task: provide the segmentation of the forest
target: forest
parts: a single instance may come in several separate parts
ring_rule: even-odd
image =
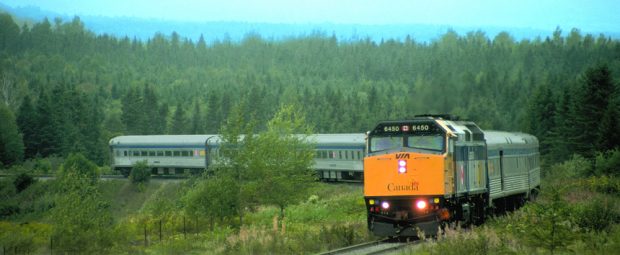
[[[603,35],[581,34],[577,27],[565,33],[559,28],[549,37],[516,41],[505,31],[490,39],[480,30],[461,35],[451,30],[429,43],[421,43],[409,37],[402,41],[387,39],[377,42],[367,39],[339,42],[336,37],[317,32],[310,36],[276,41],[263,39],[259,34],[249,34],[239,43],[223,40],[207,44],[203,39],[193,42],[176,33],[168,35],[156,34],[147,41],[94,34],[86,29],[78,16],[68,22],[57,18],[51,22],[47,19],[32,25],[19,25],[6,13],[0,16],[0,75],[4,120],[3,129],[10,130],[2,152],[2,164],[7,165],[27,159],[54,155],[62,157],[72,152],[81,152],[99,165],[108,163],[107,141],[114,136],[124,134],[193,134],[216,133],[233,106],[244,103],[246,116],[254,116],[262,126],[281,104],[296,104],[306,113],[308,121],[318,133],[366,132],[379,120],[406,118],[422,113],[448,113],[476,121],[482,128],[533,133],[546,145],[575,133],[594,134],[593,129],[604,128],[609,132],[618,125],[618,99],[615,81],[620,74],[620,42]],[[602,91],[600,96],[586,91],[588,75],[602,75],[607,87],[592,87]],[[551,148],[547,145],[542,152],[580,152],[589,148]],[[583,100],[596,104],[579,112]],[[605,128],[594,124],[607,116]],[[616,135],[605,148],[619,144]],[[597,137],[582,137],[581,144]],[[575,118],[583,124],[573,126]]]
[[[538,136],[543,166],[543,189],[540,201],[526,205],[521,211],[492,219],[480,229],[447,237],[444,242],[429,241],[423,250],[429,254],[494,253],[529,254],[562,251],[578,253],[611,253],[620,249],[620,171],[620,128],[618,82],[620,75],[620,42],[605,35],[582,34],[576,27],[565,33],[560,27],[547,37],[516,41],[507,31],[490,38],[482,30],[459,34],[451,30],[429,43],[411,37],[401,40],[386,38],[378,42],[370,39],[339,41],[337,36],[321,32],[279,40],[265,39],[255,33],[247,34],[241,42],[190,40],[177,33],[155,34],[148,40],[92,33],[77,16],[71,22],[56,18],[31,24],[19,23],[8,14],[0,15],[0,173],[7,174],[0,179],[0,240],[4,254],[38,253],[134,253],[181,254],[193,252],[237,254],[318,252],[374,239],[368,233],[360,186],[314,183],[312,173],[296,170],[307,169],[312,159],[312,147],[300,155],[300,145],[278,134],[311,133],[360,133],[371,129],[380,120],[407,118],[426,113],[448,113],[472,120],[484,129],[525,132]],[[221,133],[230,144],[230,165],[223,164],[214,175],[189,178],[181,182],[149,182],[148,167],[135,165],[129,180],[100,181],[98,175],[110,171],[108,142],[113,136],[152,134],[208,134]],[[239,134],[257,134],[241,150],[234,146]],[[38,181],[32,174],[53,174],[56,180]]]

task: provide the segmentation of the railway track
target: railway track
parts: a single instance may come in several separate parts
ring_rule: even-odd
[[[342,255],[363,254],[370,255],[389,254],[404,248],[410,245],[415,245],[421,242],[418,240],[407,242],[401,242],[397,239],[391,238],[387,238],[381,240],[364,243],[336,249],[327,252],[319,253],[319,255]]]

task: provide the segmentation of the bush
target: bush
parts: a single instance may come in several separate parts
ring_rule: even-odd
[[[58,174],[61,178],[72,175],[70,174],[74,172],[73,176],[82,177],[86,177],[91,180],[91,183],[95,183],[99,177],[99,170],[96,165],[81,154],[77,153],[75,154],[70,154],[65,161],[62,166]]]
[[[576,221],[581,228],[598,232],[603,231],[609,231],[612,225],[619,222],[620,216],[617,210],[615,201],[611,199],[597,197],[590,200],[584,204],[577,208],[577,213]]]
[[[603,176],[597,177],[598,176],[593,176],[582,181],[586,184],[584,186],[588,189],[592,191],[604,193],[614,195],[620,194],[620,179],[607,176]]]
[[[135,163],[131,170],[129,177],[131,183],[135,184],[148,183],[150,180],[151,175],[151,171],[146,161],[140,161]]]
[[[551,166],[550,170],[544,175],[549,179],[557,180],[561,181],[570,178],[575,178],[581,176],[588,176],[592,175],[592,171],[591,162],[582,156],[575,154],[571,159],[566,161],[562,163]]]
[[[598,153],[595,160],[595,174],[599,175],[620,176],[620,149],[615,149],[604,153]]]
[[[19,193],[26,189],[32,184],[36,181],[32,176],[26,173],[21,173],[17,175],[13,181],[13,183],[17,192]]]

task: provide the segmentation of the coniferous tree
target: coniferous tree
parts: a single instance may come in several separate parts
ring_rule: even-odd
[[[555,126],[554,119],[556,110],[555,107],[555,100],[548,85],[540,85],[535,92],[531,100],[529,107],[529,131],[539,139],[540,145],[540,151],[541,155],[547,155],[551,144],[552,131]]]
[[[125,125],[127,134],[132,134],[134,135],[143,134],[142,126],[143,120],[143,108],[142,98],[139,92],[136,88],[131,88],[125,95],[122,99],[122,115],[121,117]]]
[[[187,122],[185,115],[185,112],[181,104],[179,103],[176,108],[173,116],[171,126],[169,130],[169,134],[187,134],[188,127]]]
[[[0,123],[0,162],[4,165],[10,165],[19,162],[23,159],[24,153],[24,146],[22,140],[22,136],[19,131],[15,118],[12,112],[4,105],[0,103],[0,119],[2,120]]]
[[[580,92],[576,101],[576,117],[574,125],[577,129],[583,132],[578,138],[577,152],[587,157],[593,158],[596,151],[602,149],[603,144],[598,144],[609,138],[602,135],[609,135],[601,133],[599,129],[599,125],[604,118],[604,115],[609,112],[608,107],[613,104],[613,97],[615,89],[609,68],[605,63],[588,69],[582,79],[582,84]],[[607,124],[608,128],[613,123],[613,116],[609,116],[610,119]]]
[[[26,159],[35,157],[37,152],[37,144],[38,146],[37,137],[37,116],[33,105],[30,96],[26,95],[22,101],[17,118],[17,123],[21,132],[23,135],[23,141],[25,149],[24,154]]]
[[[44,157],[60,153],[61,149],[60,145],[56,142],[60,133],[61,128],[54,115],[52,98],[45,90],[42,90],[39,96],[36,109],[37,122],[36,127],[36,140],[37,153]]]
[[[204,122],[202,118],[202,114],[200,108],[200,106],[198,102],[196,102],[194,108],[191,120],[191,128],[190,133],[193,134],[203,134],[204,132]]]

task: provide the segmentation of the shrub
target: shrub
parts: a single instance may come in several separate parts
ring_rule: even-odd
[[[99,177],[99,173],[98,168],[95,164],[79,153],[74,154],[70,154],[65,161],[61,167],[59,173],[59,177],[63,178],[67,176],[84,177],[90,179],[91,183],[95,183]]]
[[[575,178],[581,176],[587,176],[592,175],[592,171],[591,162],[582,156],[575,154],[571,159],[566,161],[562,163],[551,166],[550,171],[545,174],[545,177],[556,180],[563,180],[569,178]]]
[[[129,177],[131,183],[136,184],[147,183],[150,181],[151,173],[150,169],[148,166],[146,161],[140,161],[135,163],[131,170]]]
[[[593,176],[582,181],[586,184],[584,186],[589,190],[608,194],[617,195],[620,193],[620,178],[613,178],[608,176],[604,176],[596,177],[598,176]]]
[[[577,208],[577,213],[576,222],[584,229],[598,232],[603,231],[609,231],[613,223],[618,223],[620,216],[616,208],[616,204],[614,200],[600,197],[595,197]]]
[[[32,184],[36,181],[31,175],[21,172],[23,173],[18,174],[13,181],[13,183],[17,192],[19,193],[26,189]]]
[[[598,175],[620,176],[620,149],[615,149],[604,153],[598,153],[595,160],[595,173]]]
[[[52,164],[49,159],[36,159],[35,163],[34,164],[34,170],[40,172],[44,174],[47,174],[51,172],[52,170]]]

